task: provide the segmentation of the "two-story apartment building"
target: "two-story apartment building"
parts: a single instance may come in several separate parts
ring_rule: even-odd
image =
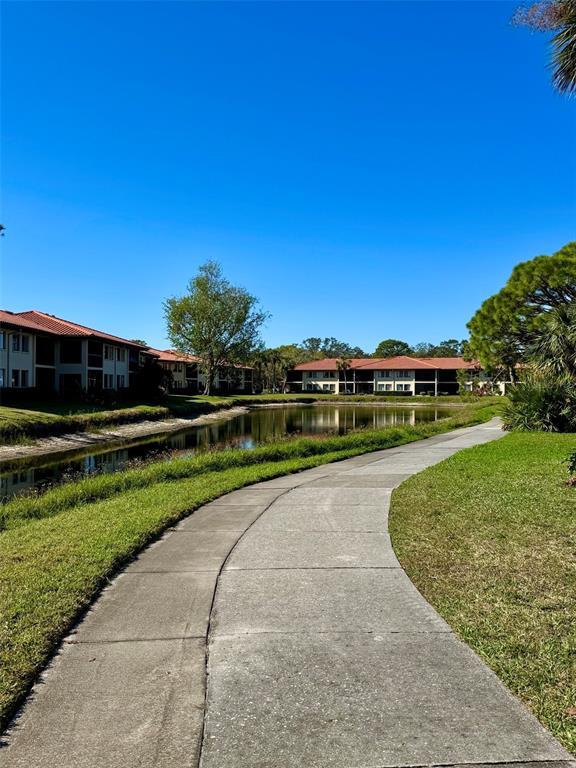
[[[364,394],[393,394],[402,396],[421,395],[458,394],[457,371],[466,370],[472,375],[480,369],[476,362],[467,362],[462,357],[439,358],[417,358],[409,356],[398,356],[390,358],[363,358],[350,360],[348,370],[343,370],[337,359],[333,358],[312,361],[298,365],[288,375],[288,385],[291,392],[314,392]]]
[[[1,310],[0,315],[0,386],[16,389],[34,388],[44,391],[67,392],[85,390],[121,390],[129,387],[131,374],[137,369],[143,355],[147,354],[146,347],[131,341],[35,310],[17,313]]]
[[[157,350],[149,347],[148,352],[152,354],[163,369],[170,373],[169,389],[173,392],[183,392],[196,393],[202,391],[205,383],[205,378],[201,368],[202,361],[200,357],[179,353],[173,350]],[[218,392],[228,392],[253,393],[253,369],[248,366],[235,365],[217,371],[214,383],[214,389]]]
[[[156,350],[132,341],[39,311],[13,312],[0,310],[0,388],[19,389],[36,389],[46,392],[54,391],[64,393],[95,390],[122,390],[130,387],[144,360],[155,361],[170,374],[168,383],[171,391],[201,392],[204,384],[200,358],[192,355],[184,355],[171,350]],[[215,391],[252,393],[253,389],[253,370],[250,366],[232,365],[218,371],[214,385]]]

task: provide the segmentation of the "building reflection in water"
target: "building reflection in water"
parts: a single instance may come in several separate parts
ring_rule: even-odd
[[[258,444],[293,435],[344,434],[352,430],[367,429],[380,429],[397,425],[412,425],[449,416],[454,412],[444,408],[422,407],[388,407],[361,405],[322,406],[293,406],[254,410],[231,419],[199,426],[151,440],[84,456],[72,456],[34,467],[19,466],[0,473],[0,497],[5,500],[16,494],[36,489],[41,490],[52,485],[92,474],[116,472],[135,463],[217,449],[252,448]]]

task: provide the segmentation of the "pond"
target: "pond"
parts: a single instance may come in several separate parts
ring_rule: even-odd
[[[454,413],[454,409],[423,406],[399,406],[352,404],[348,405],[295,405],[269,408],[261,407],[240,415],[170,433],[115,446],[106,445],[63,456],[19,460],[0,467],[0,498],[4,501],[17,494],[35,489],[42,490],[50,486],[92,474],[114,472],[142,462],[193,454],[200,451],[220,449],[252,448],[257,444],[289,436],[329,434],[342,434],[359,429],[378,429],[398,425],[411,425],[446,418]]]

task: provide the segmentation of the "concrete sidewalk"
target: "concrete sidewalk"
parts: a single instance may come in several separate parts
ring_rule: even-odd
[[[9,768],[188,768],[382,768],[392,766],[517,764],[576,768],[570,756],[464,644],[459,641],[406,577],[390,547],[386,519],[391,491],[400,481],[464,448],[498,438],[502,434],[494,422],[291,475],[229,494],[195,512],[144,553],[107,589],[74,633],[67,639],[6,736],[8,746],[0,751],[0,765]]]

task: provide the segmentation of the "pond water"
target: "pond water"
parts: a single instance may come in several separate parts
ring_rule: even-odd
[[[120,470],[143,461],[150,461],[191,454],[201,451],[220,449],[252,448],[257,444],[288,436],[328,434],[340,434],[359,429],[379,429],[396,425],[410,425],[437,420],[451,415],[455,412],[449,408],[369,405],[348,405],[292,406],[256,409],[234,417],[188,428],[183,430],[119,445],[88,449],[56,458],[41,458],[20,460],[0,467],[0,498],[4,501],[14,495],[34,489],[42,490],[53,485],[95,473],[107,473]]]

